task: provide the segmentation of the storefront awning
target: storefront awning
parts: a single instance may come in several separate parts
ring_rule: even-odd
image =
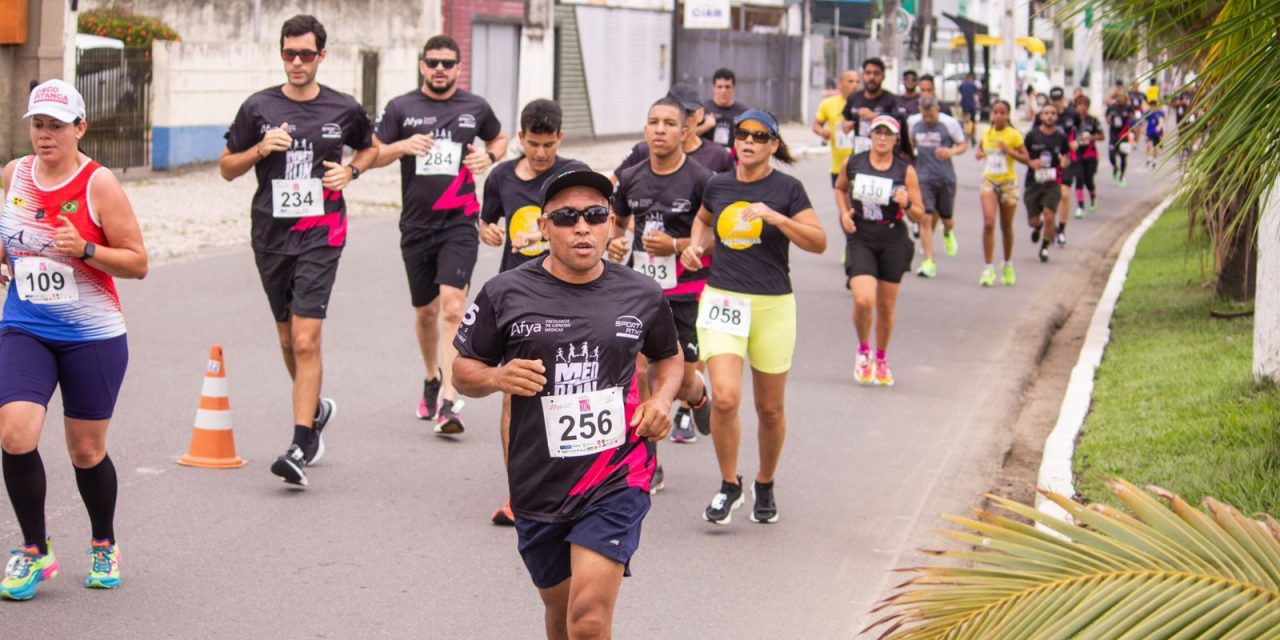
[[[1045,43],[1038,38],[1027,36],[1015,38],[1015,43],[1033,54],[1043,55],[1048,51]],[[985,34],[977,34],[975,38],[975,45],[980,47],[999,46],[1003,43],[1002,37]],[[966,39],[964,35],[956,35],[951,42],[951,49],[962,48],[966,46]]]

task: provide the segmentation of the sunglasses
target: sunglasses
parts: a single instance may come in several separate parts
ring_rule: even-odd
[[[291,62],[296,58],[300,58],[303,63],[312,63],[320,52],[313,50],[305,50],[281,49],[281,59],[286,62]]]
[[[433,59],[425,58],[423,60],[427,67],[432,69],[441,68],[448,70],[453,69],[458,64],[458,60]]]
[[[593,226],[607,223],[609,216],[609,208],[597,205],[582,210],[566,207],[549,212],[543,215],[556,227],[571,227],[576,225],[579,217],[585,219],[588,224]]]
[[[766,144],[775,137],[767,131],[751,131],[739,128],[734,131],[735,140],[744,141],[749,138],[758,144]]]

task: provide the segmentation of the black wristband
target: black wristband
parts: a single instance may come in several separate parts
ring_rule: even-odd
[[[361,170],[353,164],[347,165],[351,172],[351,180],[353,181],[359,178],[361,174]]]

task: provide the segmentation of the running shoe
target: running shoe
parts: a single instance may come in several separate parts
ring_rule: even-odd
[[[1060,247],[1065,247],[1067,243],[1067,239],[1064,231],[1058,231],[1055,237],[1056,244]]]
[[[303,448],[296,444],[291,444],[286,453],[275,460],[270,467],[272,473],[282,478],[285,483],[304,488],[308,485],[307,477],[303,468],[306,464]]]
[[[1119,186],[1122,187],[1126,187],[1127,185],[1125,178],[1121,176],[1118,181]]]
[[[419,400],[416,414],[418,419],[425,420],[435,419],[440,409],[439,395],[442,387],[442,371],[439,371],[437,379],[424,381],[423,393]]]
[[[1075,210],[1074,216],[1078,219],[1084,219],[1085,213],[1083,206],[1078,206]]]
[[[34,597],[38,583],[55,578],[60,573],[60,566],[49,546],[49,553],[39,554],[39,548],[33,545],[26,545],[13,551],[7,564],[4,578],[0,585],[0,598],[11,600],[28,600]]]
[[[465,425],[460,414],[463,403],[460,401],[451,401],[445,400],[441,404],[434,433],[444,435],[454,435],[463,433],[465,430]]]
[[[730,525],[732,512],[743,505],[744,499],[740,474],[736,484],[723,481],[719,492],[713,496],[711,502],[704,512],[703,517],[708,522],[719,525]]]
[[[119,546],[107,540],[92,540],[89,554],[92,559],[91,570],[84,584],[86,588],[103,589],[114,589],[119,587],[121,583],[120,572],[120,553]]]
[[[909,224],[912,236],[915,239],[919,239],[920,235],[920,227],[917,223],[909,221]]]
[[[664,472],[663,468],[661,464],[657,464],[650,483],[650,493],[655,494],[665,489]]]
[[[877,359],[875,366],[875,384],[878,386],[893,386],[894,380],[892,372],[886,359]]]
[[[323,439],[323,432],[326,427],[337,414],[337,404],[332,398],[321,398],[318,404],[316,417],[313,422],[312,430],[313,436],[307,444],[303,447],[304,461],[307,466],[315,465],[324,455],[326,450]]]
[[[1043,263],[1047,263],[1049,260],[1049,255],[1048,246],[1042,245],[1038,253],[1040,261]]]
[[[990,267],[985,267],[982,272],[979,283],[984,287],[989,287],[994,285],[996,278],[996,274],[994,269]]]
[[[750,517],[752,522],[764,524],[776,523],[779,517],[773,491],[773,483],[765,485],[757,481],[753,483],[752,493],[754,501],[753,511]]]
[[[1013,286],[1016,281],[1016,277],[1012,263],[1005,263],[1003,267],[1002,280],[1002,284],[1008,286]]]
[[[923,261],[920,267],[917,271],[917,275],[921,277],[928,278],[936,277],[937,273],[936,264],[933,260],[929,259]]]
[[[693,418],[690,409],[680,406],[677,410],[673,419],[673,427],[669,437],[670,440],[677,443],[694,443],[697,439],[697,435],[694,429],[693,422]]]
[[[945,254],[949,257],[955,257],[958,252],[958,244],[954,230],[950,232],[944,232],[943,239]]]
[[[854,375],[856,383],[867,385],[872,384],[874,380],[872,358],[870,353],[860,353],[856,355]]]
[[[1089,214],[1095,214],[1097,210],[1095,202],[1090,202],[1088,206],[1088,210]]]
[[[514,515],[511,509],[509,497],[500,508],[494,511],[491,520],[494,525],[505,526],[514,526]]]
[[[701,380],[703,386],[704,392],[702,400],[697,405],[691,405],[694,425],[698,432],[704,435],[710,435],[711,431],[711,420],[712,408],[710,394],[710,386],[704,375],[701,371],[695,371],[695,375]]]

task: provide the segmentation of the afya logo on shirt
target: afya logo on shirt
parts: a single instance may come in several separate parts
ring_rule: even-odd
[[[595,391],[598,384],[600,350],[598,345],[593,351],[586,340],[579,344],[569,343],[567,354],[564,347],[557,347],[554,377],[554,395],[564,395]]]
[[[402,123],[402,127],[433,126],[437,122],[437,118],[434,116],[430,116],[426,117],[405,117]]]

